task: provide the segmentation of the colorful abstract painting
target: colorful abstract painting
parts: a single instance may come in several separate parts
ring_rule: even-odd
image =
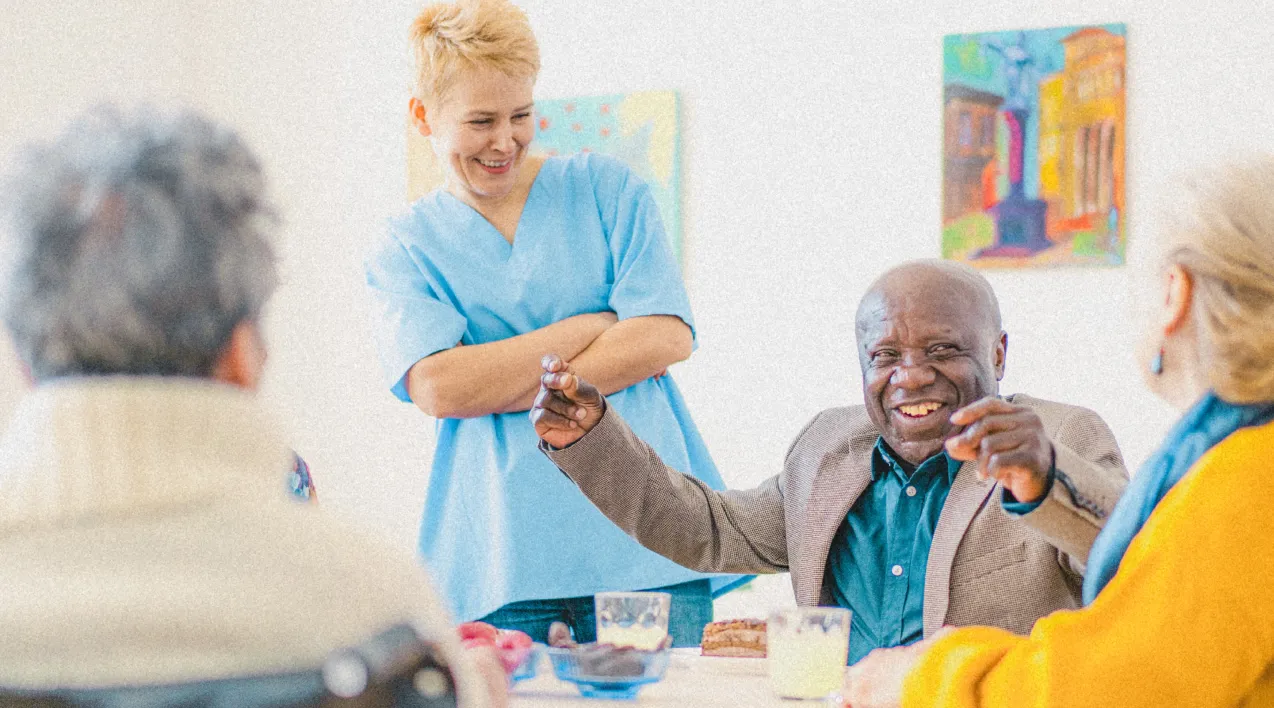
[[[987,268],[1053,265],[1118,265],[1124,262],[1126,246],[1125,171],[1125,27],[1122,23],[1101,25],[956,35],[944,37],[944,152],[942,257]]]
[[[544,100],[537,99],[535,106],[537,126],[535,151],[549,156],[589,151],[612,156],[624,162],[647,183],[658,208],[673,251],[680,263],[682,254],[682,236],[680,202],[680,149],[677,93],[671,91],[648,91],[623,94]],[[428,141],[408,125],[409,198],[415,199],[442,183],[442,175]]]

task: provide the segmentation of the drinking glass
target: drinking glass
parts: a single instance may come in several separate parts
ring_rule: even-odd
[[[851,615],[850,611],[841,608],[809,607],[779,611],[771,615],[767,623],[767,657],[772,688],[779,697],[798,699],[822,699],[842,686],[846,669]]]
[[[658,649],[667,636],[671,598],[671,594],[659,592],[604,592],[595,594],[595,609],[597,624],[597,642],[648,650]]]

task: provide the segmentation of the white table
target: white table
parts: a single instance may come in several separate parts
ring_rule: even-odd
[[[700,650],[696,648],[674,649],[667,672],[662,681],[644,687],[635,701],[615,701],[583,698],[574,684],[559,680],[554,676],[550,662],[545,657],[535,678],[517,684],[511,693],[510,708],[547,708],[559,706],[584,706],[621,708],[625,705],[657,707],[668,706],[703,706],[709,708],[777,708],[822,707],[819,701],[795,701],[779,699],[769,687],[766,659],[705,657],[699,655]]]

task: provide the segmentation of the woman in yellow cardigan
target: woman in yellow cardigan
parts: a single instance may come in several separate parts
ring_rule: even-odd
[[[1037,622],[1029,638],[986,627],[946,630],[920,645],[874,652],[849,670],[844,698],[854,708],[891,706],[961,708],[980,706],[1134,708],[1204,706],[1274,706],[1274,421],[1274,157],[1228,167],[1193,183],[1188,213],[1173,227],[1163,259],[1161,296],[1141,348],[1147,384],[1157,394],[1185,412],[1158,452],[1145,463],[1114,510],[1089,554],[1082,610],[1057,612]],[[970,449],[960,435],[948,443],[950,450]]]

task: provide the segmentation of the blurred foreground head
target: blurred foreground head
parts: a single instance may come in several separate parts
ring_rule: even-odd
[[[74,121],[55,141],[27,147],[10,168],[0,193],[4,230],[0,237],[0,313],[17,350],[36,382],[55,377],[89,375],[153,375],[216,378],[253,388],[265,357],[256,325],[277,278],[270,236],[277,219],[265,200],[260,165],[236,134],[197,115],[142,109],[130,114],[108,106],[94,109]]]

